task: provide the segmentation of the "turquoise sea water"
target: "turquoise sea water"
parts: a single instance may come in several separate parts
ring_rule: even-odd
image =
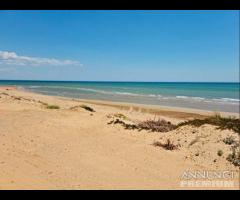
[[[155,105],[170,106],[193,108],[207,110],[218,111],[235,112],[235,113],[239,112],[239,83],[217,83],[177,82],[82,82],[60,81],[0,81],[0,85],[12,85],[43,94],[54,95],[76,98],[106,100],[114,101],[138,103]]]

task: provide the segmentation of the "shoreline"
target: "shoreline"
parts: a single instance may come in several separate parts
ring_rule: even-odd
[[[137,103],[125,102],[109,101],[105,100],[87,99],[76,98],[57,96],[59,95],[51,95],[30,91],[24,88],[13,87],[13,89],[30,93],[43,95],[47,96],[51,96],[62,99],[72,100],[85,103],[89,103],[97,105],[102,105],[111,107],[115,107],[123,109],[128,109],[126,110],[132,109],[136,111],[145,112],[153,114],[164,114],[164,113],[171,116],[171,112],[173,116],[174,115],[178,114],[179,117],[188,115],[190,117],[196,117],[200,118],[213,115],[215,114],[219,114],[224,117],[233,117],[240,118],[240,114],[239,113],[227,112],[218,112],[206,110],[190,108],[179,107],[169,106],[165,106],[146,104]]]

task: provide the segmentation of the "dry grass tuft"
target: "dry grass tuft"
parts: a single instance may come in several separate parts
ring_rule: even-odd
[[[174,150],[178,149],[178,145],[173,144],[170,140],[171,139],[167,139],[167,142],[165,143],[164,144],[158,141],[155,141],[153,144],[154,146],[161,147],[167,150]]]
[[[86,110],[91,112],[95,112],[96,111],[92,108],[86,105],[80,105],[80,107],[85,109]]]
[[[159,119],[157,120],[148,120],[138,123],[137,126],[140,130],[150,130],[154,132],[167,132],[172,130],[175,129],[176,126],[167,121],[163,119]]]
[[[227,160],[233,164],[234,165],[238,167],[240,167],[240,144],[238,143],[236,143],[232,148],[232,153],[228,155]]]
[[[119,119],[117,119],[109,122],[108,124],[120,124],[126,128],[124,129],[138,129],[139,131],[144,130],[149,130],[155,132],[167,132],[172,130],[175,129],[176,126],[165,120],[161,120],[161,119],[154,121],[156,120],[149,120],[141,122],[140,122],[137,124],[128,124],[123,121]]]
[[[121,113],[115,113],[113,114],[109,114],[108,113],[107,118],[119,118],[124,120],[128,120],[128,117]]]
[[[57,105],[46,105],[46,108],[49,109],[59,109],[61,108]]]
[[[240,119],[238,119],[234,117],[221,117],[220,115],[216,115],[214,116],[208,117],[204,119],[195,119],[186,121],[178,124],[177,127],[188,125],[192,125],[193,126],[199,127],[205,124],[209,124],[217,126],[217,128],[221,130],[228,129],[233,131],[239,134],[240,134]]]
[[[71,110],[75,110],[79,108],[79,107],[82,108],[83,108],[88,111],[92,112],[96,112],[94,109],[88,106],[83,104],[83,105],[74,106],[69,109]]]
[[[226,138],[223,140],[224,143],[228,145],[232,145],[232,144],[236,143],[235,138],[232,136],[230,136]]]

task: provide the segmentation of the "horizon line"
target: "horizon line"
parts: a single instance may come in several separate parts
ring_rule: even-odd
[[[45,82],[43,81],[50,82],[125,82],[142,83],[240,83],[240,79],[239,81],[123,81],[103,80],[105,81],[101,80],[40,80],[22,79],[0,79],[0,81],[31,81],[35,82],[33,81]]]

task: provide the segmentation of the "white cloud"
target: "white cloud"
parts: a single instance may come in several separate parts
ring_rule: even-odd
[[[82,66],[82,64],[77,61],[69,60],[60,60],[52,58],[31,57],[27,56],[21,56],[15,53],[16,52],[0,51],[0,63],[6,64],[9,65],[21,65],[25,66],[29,65],[38,66],[42,65],[55,66],[64,66],[71,65],[78,66]]]

